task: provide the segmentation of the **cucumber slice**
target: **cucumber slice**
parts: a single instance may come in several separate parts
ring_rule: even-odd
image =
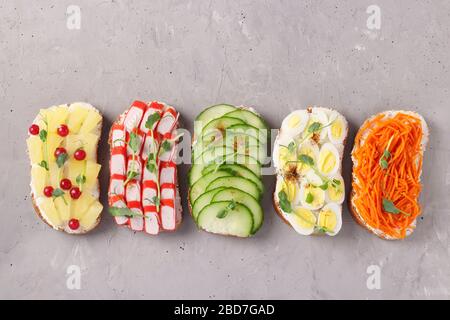
[[[208,185],[213,181],[219,178],[224,177],[230,176],[230,174],[224,171],[219,171],[215,172],[212,172],[202,177],[191,186],[189,193],[189,197],[191,205],[193,205],[199,196],[205,192],[213,189],[215,188],[212,188],[208,190],[206,190]]]
[[[197,129],[194,131],[200,133],[205,125],[209,123],[212,120],[221,117],[225,114],[233,111],[237,109],[236,107],[231,105],[225,104],[221,104],[217,105],[214,105],[209,107],[205,109],[196,117],[195,122],[195,128]]]
[[[206,192],[199,196],[192,206],[192,215],[195,221],[197,221],[197,219],[198,215],[203,208],[208,205],[212,202],[212,198],[219,192],[225,189],[223,188],[218,188]]]
[[[206,167],[202,170],[202,175],[209,173],[213,171],[224,171],[229,173],[233,176],[240,176],[250,180],[256,184],[260,192],[263,193],[264,189],[263,183],[259,177],[249,169],[247,167],[237,164],[223,164],[219,166],[213,164]]]
[[[262,225],[264,217],[262,208],[258,202],[249,194],[239,189],[233,188],[227,188],[221,190],[215,189],[208,192],[214,192],[214,196],[212,198],[212,202],[227,201],[234,201],[245,205],[249,209],[253,216],[254,226],[253,224],[252,234],[256,233]]]
[[[206,191],[212,190],[221,187],[230,188],[230,187],[239,189],[253,196],[256,200],[260,200],[261,194],[258,188],[255,183],[248,179],[242,177],[232,176],[228,175],[228,176],[222,175],[224,176],[218,177],[210,182],[207,187]],[[217,171],[216,174],[220,172],[222,171]],[[208,175],[214,174],[213,172]]]
[[[225,114],[225,116],[232,117],[240,119],[242,119],[248,124],[254,127],[261,129],[268,129],[268,127],[265,121],[258,115],[256,113],[246,109],[239,109],[235,110]]]
[[[244,205],[230,201],[224,201],[222,202],[216,202],[210,204],[201,210],[198,216],[198,225],[205,230],[216,234],[229,235],[240,237],[247,237],[251,236],[253,228],[253,217],[249,209]],[[219,219],[218,215],[222,215],[225,210],[227,215]]]
[[[219,159],[214,159],[211,163],[207,164],[197,163],[199,164],[194,163],[191,167],[188,177],[189,185],[191,186],[207,173],[211,172],[215,170],[217,166],[232,164],[237,164],[244,167],[248,168],[252,172],[258,177],[261,178],[261,166],[257,160],[246,155],[237,154],[239,155],[230,155]],[[208,171],[203,170],[208,167]]]
[[[219,147],[205,149],[202,154],[195,158],[193,162],[195,164],[208,165],[212,163],[212,162],[219,163],[220,163],[223,158],[227,156],[232,156],[235,152],[233,148],[228,148],[221,146],[217,146]]]
[[[224,135],[226,129],[233,125],[240,124],[246,124],[243,120],[236,118],[223,116],[212,120],[207,124],[203,127],[202,134],[202,142],[210,142],[220,138],[220,137]]]
[[[259,129],[250,125],[246,124],[237,124],[229,127],[227,130],[233,132],[237,135],[237,134],[242,135],[248,135],[258,139],[261,144],[267,144],[268,138],[270,134],[270,130],[266,129]]]

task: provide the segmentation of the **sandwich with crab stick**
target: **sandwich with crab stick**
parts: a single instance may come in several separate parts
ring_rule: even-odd
[[[402,239],[408,236],[415,230],[417,218],[422,213],[418,200],[421,189],[421,180],[423,156],[429,135],[428,127],[423,117],[415,112],[407,111],[387,111],[371,117],[363,123],[356,136],[352,152],[353,170],[352,191],[350,201],[350,209],[357,222],[380,238],[391,240]]]
[[[75,103],[64,105],[55,106],[45,109],[41,109],[29,129],[29,137],[27,141],[28,149],[31,165],[31,196],[34,208],[40,218],[53,228],[71,234],[80,234],[87,233],[98,225],[103,207],[99,201],[99,189],[98,176],[101,166],[97,162],[97,148],[101,133],[102,121],[102,116],[99,111],[89,104],[85,103]]]
[[[310,107],[305,110],[296,110],[289,114],[284,120],[274,144],[273,161],[277,177],[276,188],[273,197],[274,207],[279,216],[298,233],[303,235],[322,234],[333,236],[340,231],[342,224],[341,212],[345,194],[344,181],[341,174],[342,166],[342,157],[348,130],[347,121],[340,113],[334,110],[320,107]]]
[[[135,101],[127,111],[120,115],[118,119],[112,126],[109,139],[111,154],[110,166],[109,211],[114,217],[117,224],[126,226],[135,231],[142,231],[154,235],[164,231],[175,231],[182,221],[182,210],[178,188],[177,169],[176,163],[177,147],[179,136],[177,131],[179,114],[173,107],[161,102],[154,101],[149,103]]]

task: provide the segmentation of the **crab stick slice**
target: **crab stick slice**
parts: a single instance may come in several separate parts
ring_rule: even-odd
[[[140,126],[141,121],[145,112],[147,109],[147,104],[143,102],[139,101],[134,101],[133,103],[127,112],[124,119],[123,123],[125,127],[126,131],[130,132],[134,129]]]
[[[142,231],[144,227],[144,223],[143,212],[141,202],[141,186],[139,181],[133,180],[128,182],[126,186],[126,199],[128,208],[132,210],[132,211],[140,216],[129,218],[129,224],[131,229],[137,231]]]
[[[125,187],[125,197],[128,207],[133,211],[141,216],[143,214],[140,203],[141,201],[141,187],[140,183],[142,170],[142,164],[139,156],[128,155],[127,172],[127,176],[133,171],[135,176],[128,181]],[[132,217],[134,218],[129,218],[128,223],[132,230],[140,231],[143,230],[143,217]],[[139,202],[139,206],[131,205],[136,202]]]
[[[162,137],[161,142],[162,146],[167,143],[169,144],[170,148],[166,150],[162,149],[160,150],[159,155],[159,160],[163,162],[170,162],[174,160],[174,157],[176,153],[177,147],[177,141],[175,141],[176,137],[175,135],[171,133],[167,133]],[[176,130],[175,133],[176,135]]]
[[[176,230],[177,216],[175,205],[176,195],[176,190],[177,170],[175,162],[161,162],[160,177],[160,184],[161,194],[160,207],[161,225],[164,230]]]
[[[125,130],[122,124],[115,123],[112,127],[112,133],[111,137],[112,145],[110,165],[110,173],[111,177],[108,195],[109,195],[108,201],[110,206],[122,208],[126,207],[125,198],[125,190],[123,184],[126,178],[126,158],[125,135]],[[128,222],[128,218],[124,217],[114,217],[117,224],[125,224]]]
[[[173,107],[169,106],[168,105],[165,109],[160,121],[157,127],[157,132],[162,136],[173,131],[173,130],[177,125],[179,114]]]
[[[159,142],[154,135],[153,131],[148,131],[145,137],[143,146],[142,148],[141,157],[144,163],[148,158],[149,154],[153,154],[154,155],[154,159],[157,159],[157,157],[159,146]]]
[[[156,128],[163,113],[164,108],[164,104],[163,104],[156,102],[151,102],[144,114],[143,118],[140,125],[140,130],[146,134],[150,131],[152,131]],[[152,120],[148,123],[151,123],[151,127],[147,128],[146,124],[149,119]]]
[[[158,214],[158,207],[157,207],[154,199],[158,198],[158,187],[156,181],[151,179],[152,180],[144,180],[142,186],[143,184],[143,195],[142,193],[143,202],[142,200],[145,218],[144,222],[145,228],[144,228],[146,233],[154,235],[158,234],[160,231],[160,218]]]

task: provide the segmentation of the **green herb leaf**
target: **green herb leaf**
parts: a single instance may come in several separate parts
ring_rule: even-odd
[[[322,233],[330,232],[332,231],[327,228],[323,226],[317,226],[316,228],[317,232]]]
[[[161,145],[161,149],[163,152],[167,152],[167,151],[171,150],[171,148],[172,146],[170,141],[168,140],[164,140]]]
[[[341,185],[341,181],[337,179],[333,179],[332,182],[333,184],[337,186]]]
[[[303,164],[310,166],[314,166],[314,159],[311,157],[305,154],[300,154],[298,158],[299,161]]]
[[[109,207],[108,211],[112,216],[119,217],[121,216],[130,218],[137,217],[143,217],[143,215],[141,214],[136,213],[127,207],[122,208],[114,207]]]
[[[77,185],[81,186],[83,184],[86,182],[86,176],[81,174],[80,174],[76,177],[76,181]]]
[[[409,216],[410,214],[407,213],[397,208],[393,202],[394,201],[388,200],[390,199],[383,198],[382,201],[382,203],[384,211],[393,214],[397,214],[402,213]]]
[[[387,161],[383,156],[381,159],[380,157],[379,164],[380,165],[382,169],[388,169],[388,165],[389,166]]]
[[[159,207],[160,205],[160,198],[158,196],[154,196],[151,201],[151,204],[152,202],[155,206]]]
[[[58,166],[58,168],[61,168],[65,163],[68,159],[68,154],[64,152],[64,153],[59,154],[56,160],[56,162]]]
[[[308,133],[315,133],[321,130],[322,126],[323,125],[319,122],[315,122],[311,124],[308,128]]]
[[[42,160],[38,165],[48,171],[49,171],[48,163],[44,160]]]
[[[124,185],[125,185],[137,176],[139,174],[135,171],[128,171],[126,181],[125,179]]]
[[[295,151],[295,142],[293,141],[289,143],[288,147],[287,147],[289,152],[292,153]]]
[[[148,160],[146,164],[146,168],[149,172],[154,173],[156,172],[156,165]]]
[[[326,182],[320,186],[319,187],[320,189],[324,190],[324,191],[328,189],[328,182]]]
[[[148,129],[153,130],[153,125],[161,119],[161,115],[157,112],[156,112],[154,113],[148,117],[146,123],[145,122],[145,127]]]
[[[65,194],[64,191],[59,188],[55,188],[57,189],[54,189],[52,193],[52,197],[55,198],[62,196]]]
[[[311,204],[313,202],[314,198],[314,196],[310,193],[308,193],[306,199],[305,198],[306,203]]]
[[[222,219],[226,217],[228,215],[229,211],[234,210],[236,206],[236,203],[233,199],[227,206],[226,208],[218,212],[216,216],[218,219]]]
[[[41,141],[45,143],[47,140],[47,131],[45,130],[41,130],[39,133],[39,138],[40,136]]]
[[[287,213],[291,213],[292,212],[292,208],[287,196],[286,192],[282,190],[278,193],[279,202],[280,206],[283,211]]]
[[[139,140],[138,136],[135,132],[131,132],[129,138],[129,140],[128,145],[133,152],[134,153],[138,153],[139,145]]]
[[[388,159],[391,155],[390,151],[386,149],[385,151],[384,149],[383,156],[384,158]]]

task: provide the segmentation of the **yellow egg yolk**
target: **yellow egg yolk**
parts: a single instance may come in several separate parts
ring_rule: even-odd
[[[339,139],[342,135],[343,131],[343,127],[342,122],[338,119],[336,119],[331,126],[331,133],[333,138],[335,139]]]
[[[300,123],[300,117],[296,115],[294,115],[290,117],[288,124],[290,128],[294,128],[298,126]]]
[[[318,168],[322,173],[327,174],[331,172],[335,166],[336,164],[336,158],[334,154],[329,150],[324,150],[320,152],[318,164]]]
[[[319,213],[318,224],[318,226],[324,228],[328,231],[333,231],[335,228],[337,224],[337,219],[335,213],[331,210],[324,210]]]
[[[328,193],[330,200],[338,202],[341,198],[343,193],[342,185],[342,182],[341,180],[341,185],[331,186],[328,189]]]
[[[286,194],[290,203],[294,202],[295,199],[298,191],[299,191],[299,189],[296,183],[292,181],[285,180],[283,183],[282,188],[282,189]]]
[[[285,164],[289,161],[295,161],[295,154],[291,153],[288,149],[284,147],[280,147],[279,152],[279,159],[280,167],[283,168]]]
[[[309,186],[305,188],[305,191],[303,196],[304,198],[304,202],[313,207],[319,207],[323,205],[324,204],[324,200],[325,192],[321,189],[317,187]],[[312,201],[309,203],[306,201],[308,197],[308,194],[311,194],[310,199],[312,196]]]
[[[307,145],[302,145],[300,148],[299,152],[300,156],[302,154],[306,155],[310,157],[314,160],[315,163],[316,159],[316,158],[312,148]],[[306,164],[298,163],[297,167],[299,172],[304,173],[308,172],[311,168],[310,166]]]
[[[304,208],[296,208],[294,211],[295,215],[294,215],[296,223],[296,224],[305,229],[309,229],[314,228],[316,222],[316,218],[314,214],[309,210]]]

